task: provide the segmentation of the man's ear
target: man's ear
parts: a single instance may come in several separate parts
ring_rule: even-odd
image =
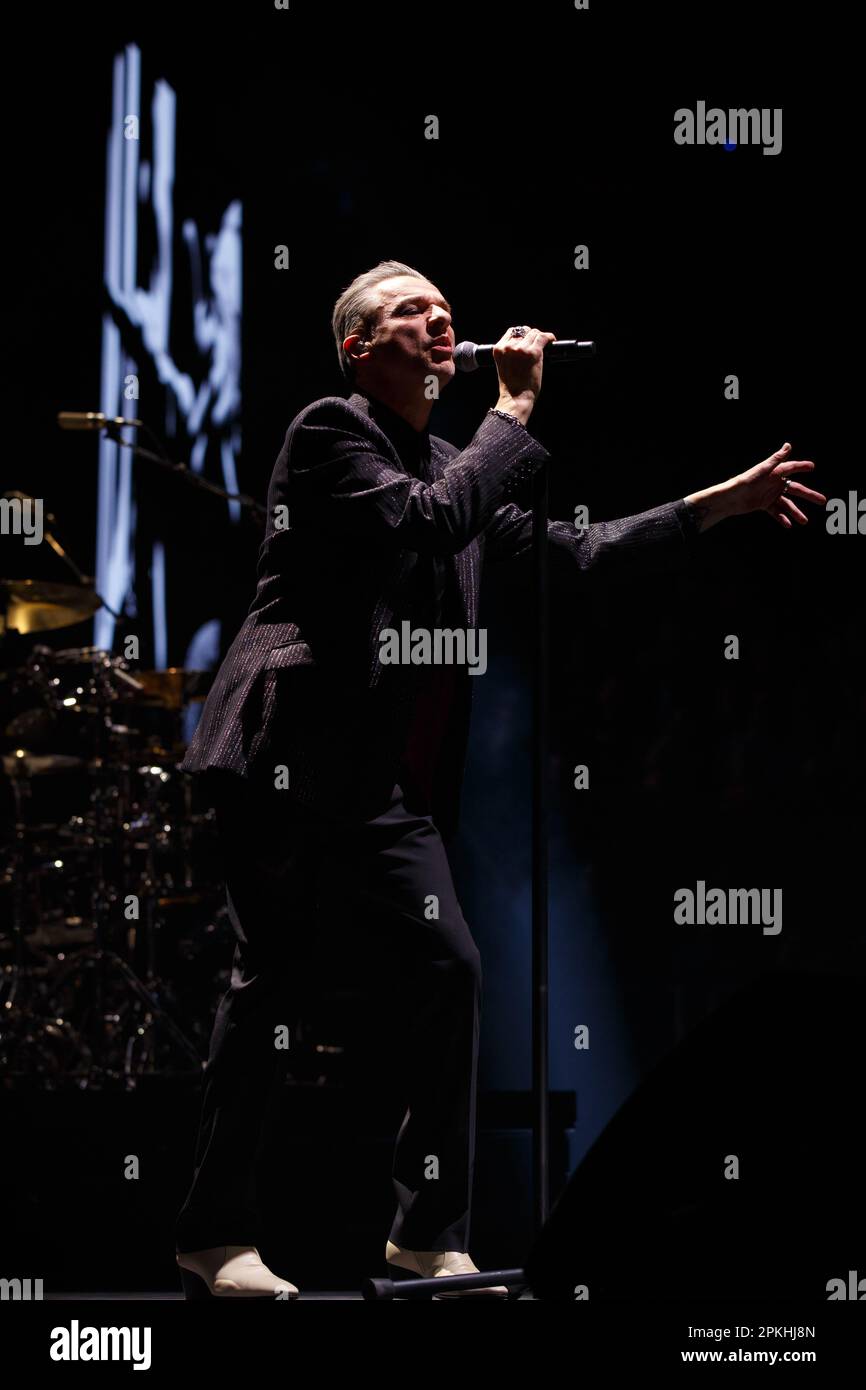
[[[370,342],[364,339],[358,334],[349,335],[344,341],[343,349],[351,358],[359,355],[370,346]]]

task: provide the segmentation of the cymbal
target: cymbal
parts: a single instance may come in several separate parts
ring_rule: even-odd
[[[32,947],[46,946],[51,947],[66,947],[77,944],[93,943],[96,935],[96,929],[94,923],[86,923],[80,918],[70,917],[53,924],[41,923],[27,935],[27,944]]]
[[[84,620],[101,606],[101,601],[92,588],[81,585],[65,584],[26,579],[0,579],[0,631],[15,629],[22,634],[65,627]]]
[[[140,686],[142,692],[129,696],[143,703],[156,705],[169,709],[180,710],[187,700],[203,700],[213,679],[213,673],[181,668],[168,668],[160,670],[134,670],[129,673]]]
[[[62,772],[76,771],[87,766],[82,757],[59,754],[33,754],[24,749],[17,749],[14,753],[4,754],[0,760],[5,774],[10,777],[23,776],[34,776]]]

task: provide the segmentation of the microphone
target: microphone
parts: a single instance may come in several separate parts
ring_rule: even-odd
[[[65,411],[58,413],[57,422],[61,429],[68,430],[80,430],[101,429],[111,426],[122,426],[141,427],[143,422],[139,419],[120,417],[109,417],[100,412],[75,412]]]
[[[543,356],[544,364],[571,363],[595,356],[596,346],[593,341],[563,340],[555,340],[546,344]],[[456,345],[453,354],[453,361],[458,369],[465,372],[475,371],[481,366],[495,365],[493,355],[495,344],[476,344],[470,341],[464,341]]]

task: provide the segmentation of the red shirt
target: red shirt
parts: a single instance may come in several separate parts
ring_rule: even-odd
[[[454,698],[457,676],[457,669],[452,664],[428,667],[424,673],[425,677],[414,710],[404,749],[403,762],[416,786],[431,804],[436,767]]]

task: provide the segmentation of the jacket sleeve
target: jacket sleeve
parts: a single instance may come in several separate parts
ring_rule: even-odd
[[[591,523],[581,533],[570,523],[548,520],[548,540],[569,552],[580,571],[597,571],[618,575],[655,573],[675,568],[690,555],[693,543],[698,534],[698,522],[694,510],[683,498],[634,515],[611,521]],[[483,533],[485,559],[495,561],[514,558],[532,548],[532,514],[508,503],[498,510]]]
[[[340,397],[332,397],[307,410],[290,429],[286,442],[288,452],[287,497],[294,525],[322,527],[332,535],[362,537],[398,548],[437,554],[458,554],[484,529],[508,496],[550,456],[521,424],[488,412],[468,446],[453,456],[439,481],[427,484],[404,471],[381,452],[359,418]]]

